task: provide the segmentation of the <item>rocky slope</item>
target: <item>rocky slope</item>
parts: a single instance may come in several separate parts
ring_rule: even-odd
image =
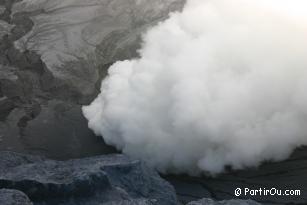
[[[81,113],[81,105],[90,103],[98,92],[101,80],[106,74],[109,65],[118,60],[137,56],[137,50],[141,33],[167,16],[170,11],[179,10],[183,5],[184,0],[155,1],[143,0],[25,0],[0,0],[0,7],[0,150],[22,151],[22,152],[43,154],[55,158],[68,158],[115,152],[115,150],[104,145],[102,139],[93,135]]]
[[[140,35],[150,26],[167,17],[170,11],[177,10],[182,6],[183,0],[154,1],[144,0],[39,0],[25,0],[14,5],[12,9],[13,15],[26,12],[33,22],[33,29],[15,43],[16,47],[23,51],[28,50],[37,51],[41,56],[43,62],[47,65],[48,69],[55,77],[68,82],[83,95],[92,95],[98,76],[97,64],[108,64],[120,59],[135,57]]]

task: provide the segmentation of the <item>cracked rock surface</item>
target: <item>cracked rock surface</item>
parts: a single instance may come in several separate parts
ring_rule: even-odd
[[[143,204],[172,205],[177,204],[177,199],[173,187],[155,172],[140,161],[131,159],[123,155],[118,154],[99,156],[94,157],[64,161],[58,161],[50,160],[39,157],[8,152],[0,152],[0,189],[13,189],[22,191],[32,200],[35,205],[99,205],[104,204],[109,205],[116,204],[139,205]]]

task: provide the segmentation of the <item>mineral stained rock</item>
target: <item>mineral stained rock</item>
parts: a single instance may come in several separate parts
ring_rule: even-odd
[[[209,199],[203,198],[205,199],[201,199],[201,200],[188,203],[187,205],[262,205],[254,201],[250,200],[235,200],[215,201],[211,199]]]
[[[0,189],[0,204],[3,205],[33,205],[32,203],[26,195],[20,191],[16,190],[2,189]]]
[[[174,189],[169,183],[165,181],[154,171],[138,160],[134,160],[119,154],[100,156],[89,158],[77,159],[66,161],[55,161],[33,156],[25,155],[9,152],[0,152],[0,189],[14,189],[22,191],[32,200],[35,205],[97,205],[105,204],[110,205],[114,204],[133,205],[149,204],[166,205],[176,205],[177,201]]]

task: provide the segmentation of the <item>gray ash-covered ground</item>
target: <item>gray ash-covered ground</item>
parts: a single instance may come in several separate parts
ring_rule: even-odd
[[[36,52],[28,50],[20,51],[14,45],[15,41],[27,34],[33,28],[34,24],[30,18],[39,12],[19,12],[12,15],[12,8],[14,1],[1,1],[1,6],[3,11],[0,17],[1,25],[0,64],[0,150],[6,150],[40,154],[55,158],[66,158],[77,157],[114,152],[114,149],[105,145],[100,137],[96,137],[87,127],[87,123],[82,114],[81,109],[82,103],[89,103],[97,91],[93,89],[91,94],[87,95],[83,95],[76,89],[54,76]]]

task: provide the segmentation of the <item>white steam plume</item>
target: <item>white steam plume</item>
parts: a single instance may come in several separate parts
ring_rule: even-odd
[[[143,159],[162,172],[170,172],[195,174],[206,172],[214,174],[222,172],[227,165],[235,169],[240,169],[250,166],[256,166],[264,160],[285,160],[296,146],[307,145],[307,2],[303,0],[189,0],[182,13],[172,13],[169,19],[149,30],[144,36],[139,59],[117,62],[110,68],[108,78],[102,82],[101,93],[93,103],[82,110],[89,121],[89,127],[95,131],[97,135],[102,135],[107,143],[114,146],[131,156]]]

